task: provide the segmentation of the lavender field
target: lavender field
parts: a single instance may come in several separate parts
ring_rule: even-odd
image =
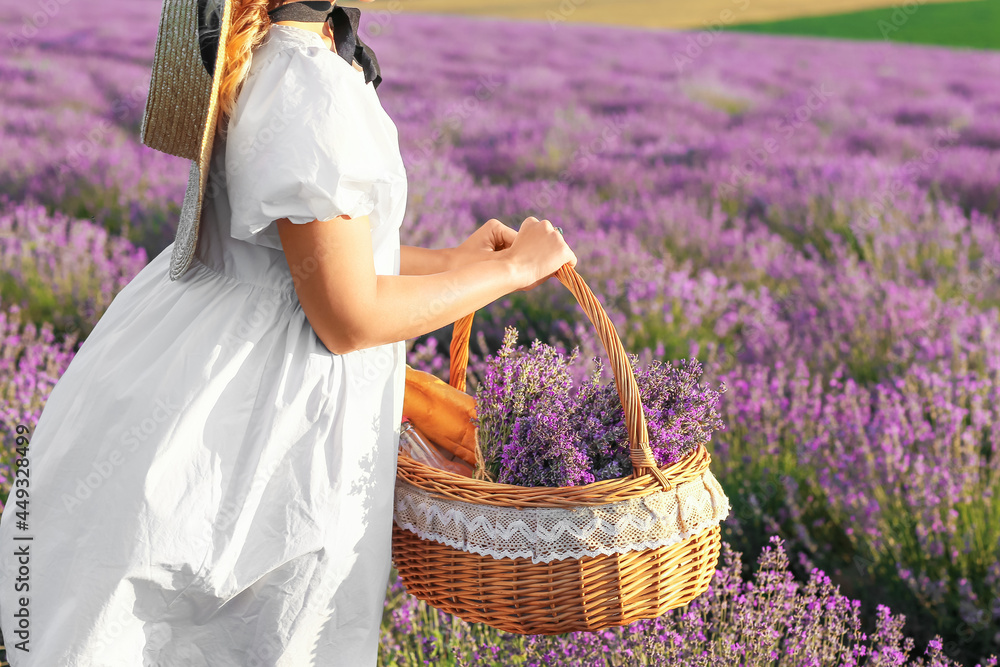
[[[376,49],[384,73],[378,96],[397,126],[411,193],[401,243],[433,247],[453,246],[492,216],[515,227],[529,214],[560,224],[579,259],[577,270],[600,298],[627,348],[643,361],[698,358],[710,383],[726,382],[721,417],[726,426],[710,442],[713,469],[735,508],[723,527],[726,550],[709,594],[666,617],[595,635],[518,638],[429,611],[393,583],[385,611],[383,655],[385,665],[905,665],[995,665],[1000,649],[1000,152],[1000,53],[733,33],[688,33],[371,12],[362,12],[362,37]],[[144,147],[138,141],[160,4],[115,2],[59,5],[47,19],[40,6],[0,8],[7,43],[0,55],[0,379],[0,498],[8,494],[15,426],[33,425],[55,381],[118,290],[171,241],[186,181],[187,163]],[[604,353],[590,324],[569,292],[556,279],[532,292],[512,294],[476,314],[468,387],[474,392],[485,354],[498,349],[506,325],[591,359]],[[447,378],[450,327],[410,342],[409,364]]]

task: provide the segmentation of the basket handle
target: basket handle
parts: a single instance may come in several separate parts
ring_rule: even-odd
[[[634,479],[650,472],[666,491],[673,487],[656,463],[649,445],[648,430],[640,400],[638,387],[619,336],[601,304],[573,266],[567,263],[558,269],[555,275],[573,294],[595,327],[610,358],[617,390],[624,409],[625,421],[629,437],[629,447]],[[450,349],[450,367],[449,384],[464,392],[466,388],[466,379],[473,312],[456,321],[453,327],[453,336]]]

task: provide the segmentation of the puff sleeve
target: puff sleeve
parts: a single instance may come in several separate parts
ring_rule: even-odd
[[[296,225],[346,215],[353,218],[373,213],[379,182],[384,176],[374,138],[378,132],[367,111],[363,78],[348,78],[357,72],[345,62],[331,62],[337,55],[319,48],[279,50],[248,73],[228,125],[225,164],[231,219],[231,237],[281,250],[275,219],[287,218]]]

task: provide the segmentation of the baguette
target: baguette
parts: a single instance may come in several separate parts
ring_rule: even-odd
[[[414,369],[407,364],[404,396],[403,413],[426,438],[429,442],[440,447],[470,466],[475,466],[477,446],[476,427],[472,420],[476,418],[476,402],[475,398],[453,387],[432,374]]]

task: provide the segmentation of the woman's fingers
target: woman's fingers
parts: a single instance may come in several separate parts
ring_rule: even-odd
[[[501,250],[510,247],[517,235],[517,231],[496,219],[491,219],[486,223],[491,225],[490,233],[495,250]]]

